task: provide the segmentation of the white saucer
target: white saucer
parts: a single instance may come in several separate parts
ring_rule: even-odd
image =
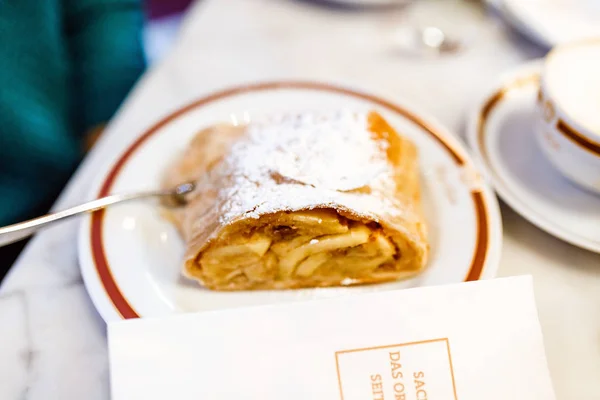
[[[577,246],[600,253],[600,196],[579,188],[562,176],[549,162],[539,148],[534,133],[535,107],[541,65],[541,61],[533,61],[511,72],[480,101],[469,116],[467,136],[476,158],[493,184],[500,197],[517,212],[540,228],[565,241]]]
[[[165,316],[175,313],[191,312],[320,298],[356,293],[451,283],[494,277],[498,265],[502,239],[500,216],[495,194],[482,180],[472,161],[459,141],[429,117],[376,96],[322,83],[300,82],[273,82],[233,88],[212,94],[171,114],[144,133],[99,174],[91,197],[158,187],[164,170],[201,128],[225,121],[247,122],[265,113],[310,109],[350,109],[379,111],[399,132],[413,140],[419,150],[424,205],[430,238],[431,251],[427,271],[414,279],[384,284],[352,287],[273,291],[216,292],[202,288],[197,283],[181,278],[181,267],[184,245],[173,226],[161,216],[155,202],[131,202],[112,207],[83,220],[79,238],[79,259],[86,287],[95,305],[106,321],[124,318]]]
[[[539,44],[548,48],[566,42],[592,37],[600,37],[600,0],[487,0],[489,4],[499,10],[511,25]]]

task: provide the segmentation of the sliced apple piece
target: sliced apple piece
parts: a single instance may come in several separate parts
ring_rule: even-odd
[[[312,237],[310,236],[300,236],[292,239],[278,242],[274,243],[271,247],[271,250],[277,255],[281,257],[289,253],[293,250],[310,241]]]
[[[242,243],[220,246],[209,249],[202,255],[202,262],[212,264],[216,263],[244,265],[250,264],[260,259],[267,251],[271,243],[271,239],[266,235],[259,233],[255,233],[250,238],[244,239],[246,243]]]
[[[250,281],[261,282],[268,280],[274,277],[276,272],[277,260],[276,256],[271,252],[266,253],[260,261],[249,266],[244,268],[243,272]]]
[[[313,210],[307,210],[288,213],[283,213],[278,216],[277,224],[285,226],[289,226],[301,232],[309,232],[312,234],[328,234],[343,233],[348,231],[348,226],[340,220],[340,218],[334,210],[324,209],[315,209]]]
[[[312,255],[307,258],[299,264],[295,271],[295,274],[302,277],[307,277],[313,274],[316,269],[332,257],[326,253],[318,253],[313,255]]]
[[[259,260],[260,256],[258,255],[245,245],[228,245],[230,246],[217,247],[206,251],[202,256],[201,260],[202,264],[217,264],[229,265],[232,267],[248,265]]]
[[[355,257],[341,257],[336,260],[337,265],[342,269],[349,272],[354,273],[359,273],[364,272],[371,271],[375,269],[380,265],[387,261],[393,259],[388,256],[380,256],[375,258]]]
[[[395,249],[389,238],[385,237],[383,234],[379,232],[373,236],[375,237],[374,243],[379,251],[376,253],[384,257],[391,257],[395,254]]]
[[[280,274],[284,277],[289,277],[293,272],[297,264],[305,258],[316,253],[332,251],[337,249],[348,248],[360,245],[367,242],[370,234],[370,231],[364,224],[352,226],[349,231],[345,233],[333,235],[326,235],[313,239],[288,253],[284,255],[280,259]]]
[[[244,273],[243,270],[239,269],[232,271],[225,276],[224,277],[223,281],[229,281],[243,274]]]
[[[372,234],[368,242],[360,246],[350,249],[347,253],[348,257],[367,257],[371,258],[377,256],[382,256],[391,257],[395,252],[394,246],[389,239],[379,232]]]
[[[257,233],[253,234],[245,245],[255,254],[262,257],[267,251],[271,245],[272,239],[268,236],[262,233]]]

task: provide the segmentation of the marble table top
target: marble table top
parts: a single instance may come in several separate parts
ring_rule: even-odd
[[[54,207],[63,208],[89,199],[88,182],[94,178],[96,170],[119,152],[138,134],[168,112],[207,92],[233,84],[258,80],[285,78],[317,79],[351,85],[399,99],[429,113],[459,135],[463,127],[465,111],[484,87],[508,69],[530,59],[542,56],[544,51],[522,39],[475,1],[419,1],[406,10],[361,12],[328,7],[300,0],[206,0],[197,2],[184,20],[178,40],[167,56],[148,71],[126,101],[91,154],[84,161]],[[106,328],[87,296],[79,271],[76,251],[77,221],[70,221],[41,233],[30,242],[0,288],[0,319],[4,322],[0,344],[0,398],[38,400],[109,399]],[[600,399],[600,256],[566,244],[537,229],[503,205],[504,243],[499,275],[504,275],[532,274],[550,369],[558,399]],[[467,49],[460,54],[443,58],[415,58],[399,53],[392,40],[394,29],[416,23],[437,25],[468,38]]]

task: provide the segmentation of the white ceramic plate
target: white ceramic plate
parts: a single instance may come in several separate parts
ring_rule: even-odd
[[[490,90],[470,113],[467,132],[469,144],[474,151],[476,159],[480,163],[499,194],[513,209],[538,227],[567,242],[592,251],[600,252],[600,197],[577,187],[561,175],[547,160],[539,147],[534,133],[535,113],[535,105],[538,92],[541,61],[535,61],[518,68],[505,76],[500,83]]]
[[[600,37],[600,0],[487,0],[490,4],[496,7],[514,27],[541,45],[547,47],[552,47],[558,44],[590,37]]]
[[[331,288],[279,291],[219,292],[209,291],[179,276],[184,246],[172,225],[161,218],[155,202],[138,202],[119,205],[85,219],[82,224],[79,239],[80,264],[87,289],[95,305],[105,320],[166,315],[181,312],[190,312],[336,296],[345,294],[449,283],[493,277],[498,264],[501,245],[501,224],[497,202],[491,190],[483,184],[464,149],[453,136],[434,122],[410,110],[374,96],[320,83],[281,82],[261,84],[231,89],[210,95],[167,117],[145,133],[127,149],[116,163],[100,174],[92,196],[157,187],[160,177],[168,163],[181,152],[199,129],[221,121],[246,122],[258,115],[272,112],[311,109],[331,109],[378,110],[398,131],[414,140],[419,147],[423,186],[423,195],[431,237],[431,255],[428,269],[416,279],[394,283],[346,288]]]

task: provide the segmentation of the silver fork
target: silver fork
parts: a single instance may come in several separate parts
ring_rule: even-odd
[[[69,208],[19,223],[0,228],[0,247],[7,245],[25,238],[33,234],[42,228],[70,217],[85,213],[96,211],[117,203],[134,200],[153,197],[162,197],[167,205],[175,207],[187,204],[186,196],[194,190],[195,184],[188,182],[179,185],[170,190],[162,190],[138,192],[112,195],[104,197]]]

